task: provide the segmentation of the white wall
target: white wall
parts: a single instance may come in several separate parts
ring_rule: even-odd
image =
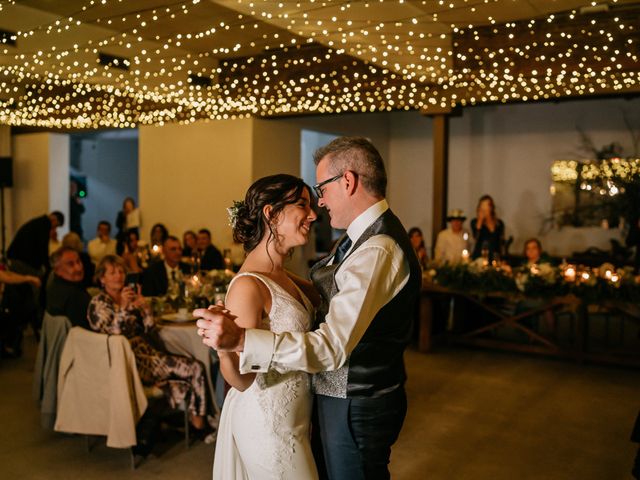
[[[389,115],[390,121],[389,158],[387,162],[388,186],[388,196],[391,207],[407,229],[416,226],[422,230],[428,252],[431,247],[432,200],[433,190],[433,160],[432,119],[415,112],[396,112]]]
[[[551,210],[551,199],[549,188],[551,184],[550,169],[553,160],[571,158],[584,158],[585,154],[578,151],[581,140],[577,127],[583,128],[598,148],[615,141],[624,146],[627,153],[632,153],[631,138],[625,126],[623,112],[640,130],[640,100],[600,99],[569,102],[476,107],[464,110],[462,117],[451,119],[449,191],[449,207],[463,208],[470,217],[474,216],[477,199],[484,193],[494,196],[500,217],[506,222],[507,236],[514,235],[514,242],[510,252],[520,252],[524,241],[529,237],[538,236],[549,253],[556,255],[567,255],[576,250],[583,250],[592,245],[608,249],[608,237],[620,235],[617,231],[566,228],[559,232],[553,231],[543,235],[541,231],[544,219],[549,217]]]
[[[58,239],[61,240],[64,235],[69,232],[69,174],[70,152],[70,142],[69,135],[63,134],[49,134],[49,188],[48,211],[59,211],[63,213],[65,217],[65,222],[63,226],[57,229]]]
[[[68,219],[69,169],[69,142],[68,135],[62,134],[40,133],[13,135],[14,187],[10,189],[11,203],[11,223],[7,238],[7,246],[10,242],[12,235],[26,221],[54,210],[60,210]],[[68,231],[68,223],[65,219],[65,226],[57,230],[59,239]]]
[[[220,250],[231,244],[231,234],[226,209],[235,200],[243,198],[252,178],[252,119],[200,122],[188,125],[168,125],[160,127],[142,126],[139,130],[139,200],[145,227],[141,233],[144,240],[148,240],[151,225],[158,222],[164,223],[171,233],[181,238],[184,231],[190,229],[195,230],[205,227],[211,229],[213,242]]]

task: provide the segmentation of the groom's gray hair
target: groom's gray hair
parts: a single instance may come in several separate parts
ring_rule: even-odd
[[[365,189],[372,194],[384,198],[386,194],[387,178],[382,158],[378,151],[369,140],[363,137],[339,137],[325,146],[318,149],[314,154],[314,162],[317,166],[325,157],[329,162],[329,170],[336,175],[343,173],[348,170],[354,172],[359,176]]]

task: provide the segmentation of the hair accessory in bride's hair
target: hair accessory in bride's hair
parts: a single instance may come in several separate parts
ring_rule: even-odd
[[[233,228],[237,227],[236,226],[238,217],[241,213],[241,211],[245,209],[246,205],[244,201],[238,201],[234,200],[232,206],[227,208],[228,217],[229,221],[229,225]]]

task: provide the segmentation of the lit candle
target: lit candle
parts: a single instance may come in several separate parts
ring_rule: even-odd
[[[610,278],[613,283],[617,283],[619,280],[619,276],[615,273],[613,274],[612,274]]]
[[[158,245],[153,245],[152,250],[154,254],[157,254],[159,252],[160,248]]]
[[[576,278],[576,269],[570,266],[565,270],[564,274],[565,280],[570,282],[574,282]]]
[[[590,276],[591,275],[587,272],[583,272],[581,276],[583,281],[585,281],[589,280]]]
[[[463,249],[462,254],[462,260],[464,263],[468,262],[469,258],[469,252],[467,249]]]
[[[605,273],[605,279],[610,280],[612,280],[612,272],[610,270],[606,270]]]

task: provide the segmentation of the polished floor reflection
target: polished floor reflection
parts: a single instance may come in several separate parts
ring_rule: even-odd
[[[627,439],[640,406],[640,374],[636,371],[574,364],[531,357],[464,349],[440,349],[427,356],[410,350],[407,354],[409,411],[403,432],[392,454],[392,478],[401,480],[426,479],[440,480],[563,479],[627,479],[635,448]],[[31,379],[35,354],[34,337],[26,337],[25,358],[18,360],[3,360],[0,364],[0,421],[3,433],[0,437],[0,471],[2,478],[29,479],[87,479],[210,478],[214,446],[196,443],[187,451],[180,439],[161,444],[162,452],[143,463],[137,471],[130,471],[128,453],[99,445],[90,453],[86,453],[83,439],[40,430],[38,413],[31,397]]]

